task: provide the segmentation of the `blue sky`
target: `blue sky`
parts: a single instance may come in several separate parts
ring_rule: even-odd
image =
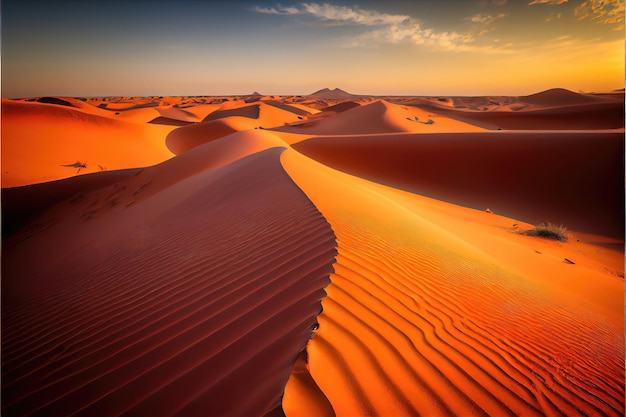
[[[557,86],[579,91],[605,91],[624,87],[624,5],[622,0],[469,0],[357,1],[301,2],[243,1],[211,2],[196,0],[167,1],[163,0],[56,1],[4,0],[2,4],[2,97],[27,97],[47,95],[86,96],[139,95],[207,95],[248,94],[255,90],[265,94],[306,94],[324,87],[338,87],[360,94],[451,95],[526,94]]]

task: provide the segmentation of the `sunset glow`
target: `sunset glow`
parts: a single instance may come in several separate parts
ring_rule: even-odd
[[[364,1],[304,2],[236,1],[223,2],[179,1],[59,1],[9,0],[2,2],[2,96],[11,97],[50,95],[87,96],[142,95],[208,95],[247,94],[257,90],[264,94],[306,94],[323,87],[339,87],[355,93],[384,95],[491,94],[527,94],[559,86],[575,91],[608,91],[624,87],[624,6],[622,1],[536,1],[520,0],[432,1]]]
[[[2,0],[1,191],[1,414],[9,416],[410,417],[625,416],[624,218],[624,2],[617,0],[330,0],[326,1],[82,0]]]

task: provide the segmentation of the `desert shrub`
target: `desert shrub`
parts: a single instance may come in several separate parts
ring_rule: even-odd
[[[549,223],[542,223],[538,226],[532,229],[523,232],[521,233],[530,236],[535,236],[547,238],[557,240],[564,242],[568,241],[569,235],[567,228],[561,225],[560,226],[547,222]]]

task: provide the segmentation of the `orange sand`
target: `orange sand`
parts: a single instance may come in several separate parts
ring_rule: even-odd
[[[273,416],[624,415],[624,283],[623,94],[582,94],[556,89],[524,97],[362,97],[335,89],[304,96],[71,98],[61,97],[2,101],[2,413],[8,415],[220,415]],[[568,243],[519,234],[542,221],[562,222],[572,230]]]
[[[40,228],[31,224],[4,244],[2,303],[3,331],[2,352],[3,414],[18,415],[37,413],[48,415],[93,414],[178,415],[261,415],[279,406],[282,392],[297,357],[311,335],[335,252],[334,236],[328,224],[285,173],[279,164],[280,143],[249,133],[226,148],[215,143],[95,191],[60,202],[39,217]],[[206,159],[216,160],[213,166],[205,164]],[[264,149],[251,153],[253,146]]]
[[[598,270],[592,256],[583,255],[577,245],[557,244],[511,233],[514,220],[453,206],[377,185],[327,168],[290,150],[281,157],[288,171],[332,225],[337,238],[339,255],[319,320],[320,328],[308,346],[309,372],[338,415],[542,415],[562,412],[569,416],[580,413],[618,415],[623,411],[624,346],[623,329],[623,272]],[[283,407],[297,415],[305,415],[300,397],[308,394],[300,388]],[[576,266],[565,263],[563,258],[576,259]]]

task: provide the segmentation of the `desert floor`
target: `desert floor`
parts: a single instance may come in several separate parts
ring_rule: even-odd
[[[326,88],[308,96],[35,98],[2,100],[2,415],[73,416],[77,415],[196,416],[624,416],[624,91],[589,95],[556,89],[519,97],[364,97]],[[531,235],[534,227],[547,222],[568,227],[563,240]]]

